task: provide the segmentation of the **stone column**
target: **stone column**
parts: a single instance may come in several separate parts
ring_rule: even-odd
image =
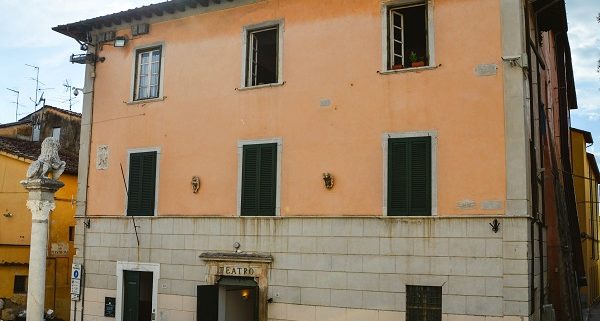
[[[27,321],[43,321],[44,314],[46,263],[48,244],[48,221],[51,211],[55,209],[54,193],[65,185],[57,180],[65,169],[66,163],[60,160],[58,153],[59,143],[55,138],[47,137],[41,145],[41,153],[38,159],[31,164],[27,172],[27,179],[20,182],[29,193],[27,205],[32,214],[32,220],[28,282],[27,305]]]
[[[27,202],[27,206],[31,212],[32,216],[32,221],[30,251],[27,300],[27,321],[39,321],[43,320],[44,311],[45,291],[46,263],[48,243],[48,221],[50,213],[55,208],[54,193],[60,188],[64,186],[62,182],[52,179],[42,178],[23,181],[22,184],[29,192],[29,197]]]

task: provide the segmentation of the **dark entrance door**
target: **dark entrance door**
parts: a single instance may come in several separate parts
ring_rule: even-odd
[[[198,286],[197,299],[197,321],[219,321],[219,314],[223,314],[224,321],[258,321],[258,297],[259,291],[257,283],[251,278],[237,277],[223,277],[216,285]]]
[[[124,296],[123,321],[147,321],[152,319],[152,297],[153,277],[152,272],[123,271],[124,277]]]

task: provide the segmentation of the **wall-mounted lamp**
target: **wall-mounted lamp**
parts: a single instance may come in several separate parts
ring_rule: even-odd
[[[241,296],[244,301],[248,300],[249,296],[249,291],[247,290],[242,290]]]
[[[3,216],[8,218],[13,217],[13,214],[9,211],[7,210],[4,214],[3,212]]]
[[[332,175],[330,173],[326,172],[327,173],[323,173],[323,178],[325,187],[328,189],[332,189],[334,185],[334,179]]]
[[[200,186],[200,181],[198,176],[193,176],[191,182],[192,187],[193,191],[194,194],[198,193]]]
[[[127,42],[127,38],[123,36],[119,36],[114,39],[114,47],[125,47],[125,46]]]

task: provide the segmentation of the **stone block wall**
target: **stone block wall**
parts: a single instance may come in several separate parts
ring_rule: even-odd
[[[406,285],[422,285],[441,286],[443,294],[442,311],[446,320],[526,320],[529,315],[531,259],[528,244],[530,219],[522,217],[497,217],[501,224],[498,233],[493,232],[489,224],[495,217],[439,217],[417,218],[348,217],[330,218],[321,217],[259,218],[219,217],[165,217],[137,218],[139,248],[131,217],[92,217],[89,229],[85,229],[85,264],[83,260],[83,226],[81,218],[77,225],[76,246],[79,250],[75,261],[85,265],[85,320],[105,320],[97,304],[105,302],[103,296],[117,296],[116,261],[160,263],[160,278],[158,288],[158,320],[195,320],[196,286],[206,284],[208,269],[199,254],[214,251],[234,251],[233,242],[240,242],[242,251],[267,253],[274,257],[268,276],[268,296],[274,300],[268,306],[269,321],[297,321],[404,320]]]

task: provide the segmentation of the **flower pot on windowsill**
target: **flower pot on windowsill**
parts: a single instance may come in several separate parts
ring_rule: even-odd
[[[404,68],[403,64],[396,64],[392,65],[391,69],[393,70],[397,70],[404,69]]]
[[[425,66],[425,62],[423,61],[414,61],[416,62],[412,62],[411,65],[412,68],[420,67],[424,67]]]

